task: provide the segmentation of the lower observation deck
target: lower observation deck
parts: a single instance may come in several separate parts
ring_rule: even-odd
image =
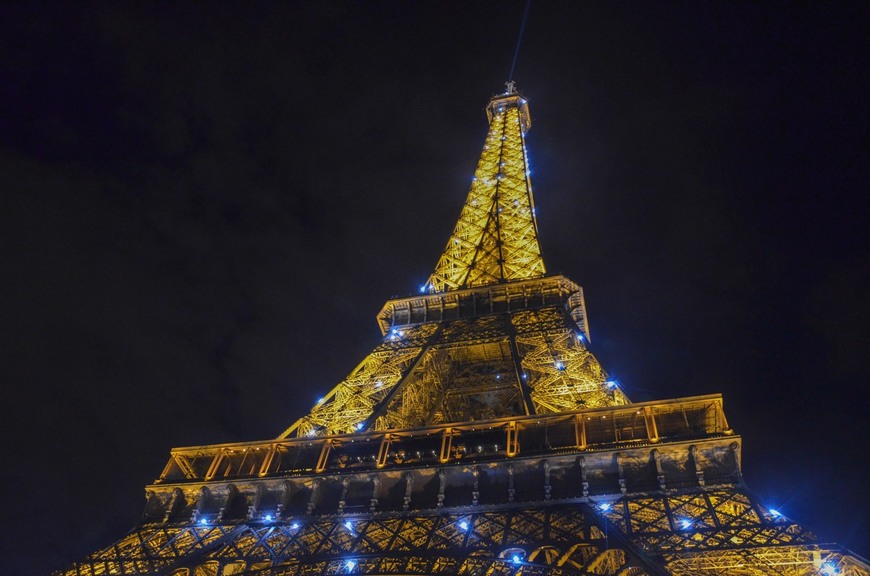
[[[547,415],[516,417],[416,429],[181,448],[174,449],[160,477],[149,488],[149,515],[153,520],[196,516],[226,519],[230,509],[237,509],[243,519],[261,514],[318,514],[435,509],[450,506],[540,501],[723,483],[732,484],[740,481],[740,440],[727,425],[720,395],[703,396]]]

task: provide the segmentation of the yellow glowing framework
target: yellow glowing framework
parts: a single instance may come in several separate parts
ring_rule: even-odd
[[[528,159],[525,146],[524,135],[531,125],[527,102],[519,95],[511,94],[493,99],[487,108],[490,127],[468,196],[455,228],[425,288],[434,292],[544,276],[545,270],[539,246]]]
[[[318,436],[376,430],[400,429],[520,415],[557,413],[574,410],[627,404],[629,400],[616,382],[612,381],[588,349],[581,333],[564,308],[555,306],[512,312],[486,314],[476,317],[389,328],[382,343],[343,380],[317,403],[309,414],[297,421],[280,436]]]
[[[539,249],[524,136],[530,125],[528,103],[512,91],[492,99],[487,109],[491,126],[468,198],[446,248],[421,295],[388,301],[377,318],[385,339],[352,372],[276,440],[175,449],[159,478],[146,489],[146,507],[140,524],[119,541],[70,566],[62,576],[132,575],[205,576],[467,575],[506,576],[815,575],[870,576],[870,565],[846,550],[820,543],[808,530],[755,500],[744,488],[740,463],[740,438],[729,428],[719,395],[632,404],[587,348],[589,333],[581,288],[564,277],[546,277]]]
[[[280,438],[351,433],[366,430],[400,429],[506,416],[549,413],[628,403],[628,397],[608,377],[586,346],[589,336],[581,288],[561,277],[551,278],[548,286],[538,282],[546,273],[539,245],[528,161],[524,137],[531,125],[528,103],[518,94],[510,93],[492,98],[486,109],[490,126],[468,197],[446,247],[424,289],[423,317],[400,322],[379,318],[385,340],[304,416],[283,432]],[[556,283],[560,292],[559,306],[544,306]],[[469,306],[468,290],[475,314],[450,315],[450,309]],[[500,285],[513,294],[496,299],[491,289]],[[407,299],[408,310],[416,304]]]

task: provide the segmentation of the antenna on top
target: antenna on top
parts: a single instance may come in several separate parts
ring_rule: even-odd
[[[520,47],[523,36],[526,23],[528,16],[531,3],[531,0],[527,0],[516,45],[515,51],[509,77],[509,82],[513,81],[514,73],[518,57]]]

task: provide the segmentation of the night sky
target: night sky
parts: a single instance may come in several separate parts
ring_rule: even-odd
[[[274,438],[354,367],[381,339],[374,318],[386,298],[413,292],[430,274],[460,212],[487,128],[484,105],[507,81],[524,6],[520,3],[160,3],[4,3],[0,9],[0,373],[3,429],[0,573],[42,575],[116,540],[136,523],[144,506],[143,487],[161,473],[171,447]],[[542,249],[549,272],[564,274],[585,287],[594,354],[636,401],[722,392],[730,424],[744,439],[744,473],[751,492],[821,536],[870,556],[867,493],[870,272],[868,252],[868,89],[870,6],[866,3],[609,2],[557,3],[533,2],[514,78],[531,105],[533,128],[527,135]]]

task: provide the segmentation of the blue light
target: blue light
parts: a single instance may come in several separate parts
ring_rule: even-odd
[[[421,288],[419,289],[420,293],[425,293],[427,287],[425,284],[419,287]]]
[[[351,521],[347,521],[344,523],[344,527],[348,530],[352,531],[353,529],[353,524]]]
[[[565,369],[564,364],[560,361],[558,362],[556,362],[556,368],[559,370],[563,370]]]
[[[347,560],[345,565],[348,571],[351,571],[356,566],[356,562],[353,560]]]
[[[461,530],[466,531],[468,530],[469,526],[468,522],[464,521],[460,521],[459,524],[458,524]]]
[[[609,511],[611,508],[611,504],[606,502],[599,504],[599,508],[603,511]]]
[[[778,510],[770,508],[769,511],[771,515],[778,518],[778,517],[782,516],[782,515]]]
[[[357,423],[355,427],[357,431],[362,430],[362,429],[364,425],[363,423]]]
[[[324,402],[325,398],[322,397],[317,400],[318,405],[319,404],[320,404]]]
[[[202,525],[208,524],[207,523],[207,519],[203,518],[198,522]]]
[[[616,381],[610,380],[605,383],[607,387],[607,388],[612,389],[616,387],[617,385]]]
[[[271,521],[272,519],[272,515],[270,514],[266,514],[264,517],[265,520],[267,521]]]
[[[515,564],[519,564],[521,560],[521,559],[518,554],[517,556],[515,553],[512,558],[512,562]]]
[[[680,525],[682,529],[687,529],[691,528],[692,524],[691,520],[683,519],[680,521]]]
[[[826,562],[820,567],[819,573],[825,576],[835,576],[840,574],[839,568],[834,564],[830,562]]]
[[[298,529],[300,525],[296,522],[295,522],[291,524],[291,529]]]

